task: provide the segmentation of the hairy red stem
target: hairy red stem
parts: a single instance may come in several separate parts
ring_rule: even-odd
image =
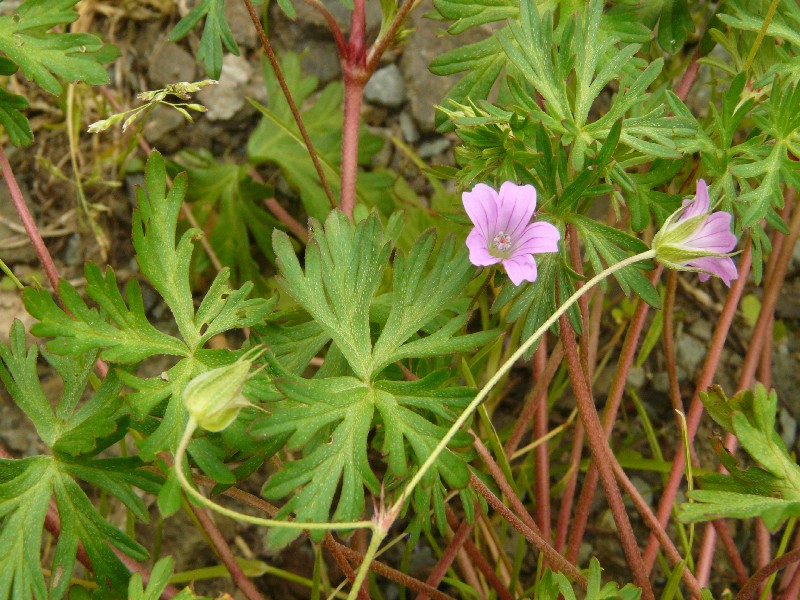
[[[472,527],[465,521],[458,527],[448,545],[426,581],[429,586],[436,587],[440,583],[446,574],[457,554],[470,534]],[[419,593],[416,600],[429,600],[430,596],[425,593]]]
[[[58,294],[58,286],[59,276],[58,271],[50,254],[29,211],[26,203],[2,145],[0,145],[0,169],[7,186],[11,200],[17,212],[48,279],[54,291]]]
[[[545,555],[550,563],[557,570],[564,573],[577,582],[585,590],[588,584],[587,580],[575,566],[552,548],[552,546],[535,531],[528,526],[497,498],[478,477],[471,473],[470,478],[470,486],[482,496],[492,508],[498,512],[503,518],[541,552]]]
[[[323,170],[320,161],[290,90],[289,89],[284,76],[272,47],[264,31],[259,17],[253,5],[251,0],[243,0],[247,8],[253,23],[257,31],[263,49],[271,65],[303,139],[313,163],[321,184],[332,206],[336,207],[337,203]]]
[[[756,571],[753,575],[742,588],[736,598],[736,600],[748,600],[756,595],[760,586],[770,575],[787,566],[800,560],[800,549],[795,549],[773,560],[772,562]]]
[[[579,355],[574,335],[566,315],[562,315],[560,322],[561,339],[564,346],[571,383],[576,399],[579,415],[583,423],[593,462],[597,466],[600,482],[605,492],[606,498],[617,528],[617,532],[635,585],[641,588],[643,600],[654,600],[654,595],[649,579],[645,573],[643,560],[615,478],[612,464],[616,459],[610,446],[594,404],[590,387],[581,368]]]
[[[548,444],[545,440],[548,430],[549,415],[548,404],[548,393],[543,389],[535,400],[536,410],[533,426],[533,437],[542,441],[534,450],[536,514],[542,535],[547,541],[551,539],[550,477]],[[547,337],[545,333],[534,355],[534,374],[538,380],[547,368]]]
[[[687,436],[691,445],[696,433],[703,410],[699,394],[711,385],[718,364],[738,305],[743,293],[747,277],[750,271],[752,256],[749,240],[740,256],[737,279],[733,283],[715,328],[703,368],[697,382],[696,390],[686,416]],[[674,455],[670,472],[656,512],[659,523],[665,527],[669,518],[682,477],[685,466],[685,457],[683,449],[679,448]],[[651,534],[644,555],[645,566],[648,574],[654,565],[659,545],[657,538]]]
[[[516,422],[515,426],[504,447],[506,455],[511,457],[517,449],[527,429],[535,417],[538,405],[537,398],[544,393],[546,399],[546,391],[560,365],[563,358],[563,347],[559,340],[552,351],[545,369],[537,379],[534,387],[526,397],[522,412]]]
[[[514,597],[510,594],[505,585],[496,574],[493,568],[471,540],[467,538],[464,544],[464,549],[469,557],[477,568],[483,575],[487,581],[497,593],[498,597],[502,600],[514,600]],[[448,524],[455,530],[460,527],[459,521],[452,509],[446,505],[445,507]]]
[[[628,374],[635,358],[635,354],[649,308],[645,302],[639,299],[620,352],[616,371],[610,387],[603,414],[603,427],[606,437],[611,435],[618,411],[624,392]],[[598,474],[594,459],[589,466],[579,498],[571,526],[567,556],[574,560],[577,556],[584,534],[593,497],[597,487],[599,472]],[[652,285],[656,284],[662,273],[663,267],[659,264],[651,274],[650,279]]]

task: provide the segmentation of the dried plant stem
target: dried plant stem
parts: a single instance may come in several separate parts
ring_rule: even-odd
[[[589,385],[581,368],[580,359],[573,331],[566,316],[562,314],[560,326],[561,335],[573,390],[575,394],[579,413],[584,426],[589,447],[602,485],[617,528],[617,532],[635,585],[641,588],[643,600],[655,600],[649,579],[645,573],[643,560],[614,475],[612,464],[616,460],[596,410]]]
[[[699,392],[707,389],[711,383],[740,300],[742,296],[752,259],[751,246],[748,240],[739,261],[738,275],[729,292],[712,337],[705,363],[697,382],[696,390],[686,416],[687,435],[690,442],[694,439],[704,407],[699,397]],[[679,448],[672,459],[672,466],[659,503],[656,515],[660,524],[665,527],[672,509],[685,466],[685,459],[683,449]],[[644,555],[645,566],[648,574],[654,565],[659,545],[657,538],[651,534]]]
[[[514,598],[506,588],[504,584],[499,578],[492,567],[470,539],[466,539],[464,545],[464,549],[471,560],[484,577],[489,585],[497,592],[498,597],[502,600],[513,600]],[[451,528],[456,529],[460,526],[457,517],[451,508],[446,505],[445,508],[447,521]]]
[[[2,145],[0,145],[0,168],[12,202],[31,242],[48,279],[54,291],[58,294],[59,273],[31,215]]]
[[[289,89],[284,76],[272,47],[264,31],[259,17],[253,5],[251,0],[243,0],[247,8],[253,23],[257,31],[263,49],[268,59],[298,127],[325,193],[334,208],[337,204],[336,200],[325,175],[320,161],[293,97]]]
[[[201,246],[206,253],[215,270],[218,271],[222,270],[223,266],[205,234],[199,240]],[[188,204],[184,201],[181,205],[181,212],[183,216],[189,223],[192,228],[202,230]],[[102,90],[104,95],[111,104],[116,112],[122,112],[122,107],[114,98],[105,86]],[[145,155],[149,156],[152,151],[152,147],[147,143],[140,131],[137,142]],[[172,179],[167,175],[167,183],[172,186]]]
[[[513,509],[521,520],[530,528],[544,539],[549,539],[541,529],[525,507],[523,503],[508,481],[503,473],[501,468],[493,458],[490,452],[473,430],[470,430],[473,440],[474,446],[482,460],[489,470],[489,473],[495,481],[502,492],[508,499]]]
[[[441,582],[464,543],[467,540],[472,528],[466,521],[463,521],[453,535],[442,555],[435,565],[433,570],[425,582],[429,585],[435,588]],[[429,600],[430,596],[425,593],[420,593],[415,600]]]

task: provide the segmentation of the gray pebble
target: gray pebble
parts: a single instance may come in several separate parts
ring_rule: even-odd
[[[389,108],[399,108],[406,100],[406,90],[403,76],[399,68],[395,64],[391,64],[378,70],[374,73],[365,87],[364,92],[364,97],[368,102]]]
[[[423,159],[429,159],[435,156],[443,153],[450,149],[451,143],[449,139],[443,137],[424,142],[418,147],[418,155]]]
[[[410,144],[414,144],[419,141],[420,135],[413,118],[405,111],[400,113],[399,120],[402,136],[405,142]]]

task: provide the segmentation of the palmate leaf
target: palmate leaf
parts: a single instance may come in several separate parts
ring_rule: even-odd
[[[715,451],[729,474],[710,474],[700,479],[702,489],[689,492],[689,498],[695,502],[681,505],[679,516],[685,522],[704,521],[720,517],[743,518],[761,516],[772,531],[787,518],[800,515],[800,468],[790,455],[782,439],[775,430],[777,394],[758,384],[753,391],[746,390],[729,399],[717,385],[700,397],[714,420],[722,427],[736,436],[744,450],[760,465],[743,469],[718,439],[715,445]]]
[[[94,366],[95,354],[62,357],[45,353],[45,357],[64,382],[64,391],[54,411],[43,391],[37,374],[36,347],[26,348],[24,327],[18,321],[12,326],[9,349],[0,344],[0,379],[21,409],[31,418],[41,438],[53,451],[53,455],[20,460],[0,460],[0,597],[27,598],[61,598],[67,591],[75,564],[79,542],[84,545],[98,582],[123,590],[129,574],[125,566],[111,549],[110,544],[139,561],[147,557],[145,549],[125,534],[106,522],[93,506],[77,482],[81,480],[118,498],[143,522],[149,519],[147,508],[132,486],[155,493],[160,485],[160,477],[139,469],[143,463],[137,457],[96,459],[92,457],[124,435],[119,393],[122,384],[111,371],[93,395],[81,403]],[[53,575],[48,588],[44,579],[40,558],[41,532],[50,499],[55,494],[61,529],[50,570]]]
[[[224,15],[224,0],[201,0],[188,14],[179,21],[169,35],[168,40],[172,42],[178,41],[187,35],[197,24],[205,16],[205,23],[197,56],[198,60],[203,62],[207,75],[213,79],[219,79],[222,67],[222,59],[223,43],[227,50],[235,55],[239,56],[239,49]]]
[[[166,401],[159,425],[139,446],[146,457],[174,445],[187,415],[180,399],[184,387],[192,377],[208,370],[234,361],[237,353],[204,350],[208,340],[221,333],[261,323],[278,299],[247,298],[253,286],[249,281],[236,290],[228,286],[229,269],[219,271],[196,310],[190,284],[190,265],[194,241],[199,233],[190,229],[178,241],[175,234],[178,216],[186,185],[186,174],[176,176],[174,186],[167,192],[165,165],[160,153],[153,152],[148,161],[146,173],[146,189],[138,192],[138,209],[134,216],[133,240],[141,271],[172,312],[181,337],[173,337],[157,330],[147,320],[138,283],[134,280],[128,281],[125,297],[119,292],[114,274],[109,269],[104,277],[97,266],[89,264],[86,269],[87,286],[86,293],[99,308],[91,309],[70,284],[62,280],[60,290],[67,312],[56,304],[50,295],[43,290],[27,289],[23,295],[27,310],[40,321],[31,330],[38,335],[54,337],[47,347],[55,354],[73,355],[98,348],[104,360],[118,364],[134,364],[156,355],[174,355],[180,359],[163,377],[144,379],[124,370],[117,372],[122,382],[136,390],[128,396],[138,418],[142,419]]]
[[[71,23],[79,17],[73,8],[79,0],[27,0],[19,6],[14,14],[0,17],[0,51],[19,66],[25,75],[51,94],[60,94],[63,88],[57,77],[70,82],[84,81],[92,85],[101,85],[108,82],[108,73],[102,64],[117,57],[120,53],[113,47],[105,46],[100,38],[90,34],[53,32],[53,28]]]
[[[0,121],[11,141],[15,146],[24,147],[30,145],[33,139],[33,135],[30,124],[22,111],[28,107],[28,100],[22,96],[10,93],[0,88]]]
[[[461,310],[453,317],[448,309],[460,299],[474,271],[463,248],[450,237],[437,246],[433,230],[421,235],[406,256],[395,248],[394,263],[388,262],[399,233],[399,218],[395,215],[384,230],[375,212],[355,225],[339,210],[333,210],[323,226],[313,220],[303,269],[286,234],[276,230],[274,238],[280,285],[313,320],[281,328],[273,326],[260,330],[263,341],[272,349],[274,340],[281,357],[271,354],[272,383],[284,399],[272,405],[270,415],[254,423],[252,433],[267,437],[288,435],[287,447],[304,453],[269,480],[264,492],[272,499],[294,494],[284,506],[284,514],[317,521],[359,519],[365,506],[364,488],[378,494],[380,486],[367,459],[368,444],[374,440],[386,457],[391,477],[399,485],[428,457],[458,413],[474,395],[474,390],[457,387],[447,371],[438,371],[412,383],[390,380],[401,371],[393,364],[403,360],[438,356],[444,362],[455,353],[471,350],[496,338],[497,331],[461,335],[468,319]],[[452,488],[465,486],[469,475],[463,459],[447,450],[424,480],[414,497],[420,512],[441,504],[445,483]],[[311,356],[330,341],[324,365],[311,380],[299,376]],[[297,532],[275,530],[269,539],[276,545],[288,543]],[[392,269],[391,292],[377,294],[387,268]],[[454,446],[470,444],[466,435],[457,437]],[[299,342],[304,333],[309,341]],[[291,349],[296,339],[300,348]]]

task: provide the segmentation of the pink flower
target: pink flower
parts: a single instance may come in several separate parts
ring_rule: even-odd
[[[537,279],[537,266],[533,254],[557,251],[560,234],[556,227],[549,223],[543,222],[530,223],[536,207],[536,189],[531,185],[519,186],[511,182],[504,182],[498,192],[484,184],[477,184],[471,191],[462,193],[462,201],[466,211],[475,226],[466,239],[470,262],[477,266],[488,266],[501,262],[513,284],[518,286],[525,280],[532,282]]]
[[[726,254],[735,248],[737,238],[730,230],[731,216],[728,212],[719,211],[709,213],[709,200],[708,187],[703,179],[697,181],[696,196],[694,200],[685,199],[682,208],[671,215],[654,238],[652,246],[656,253],[656,260],[672,269],[694,271],[698,272],[701,281],[706,281],[713,275],[720,277],[727,286],[739,276],[734,261]]]

